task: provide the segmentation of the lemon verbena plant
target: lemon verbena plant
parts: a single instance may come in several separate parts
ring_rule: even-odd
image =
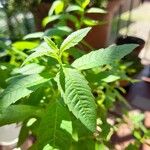
[[[95,50],[76,59],[71,64],[65,63],[62,56],[66,51],[75,46],[87,35],[91,28],[87,27],[76,31],[70,34],[59,46],[54,43],[52,39],[48,37],[44,37],[44,41],[37,47],[33,49],[31,54],[27,57],[19,70],[13,70],[15,75],[8,79],[8,87],[1,92],[0,97],[0,126],[13,123],[21,123],[22,128],[21,129],[18,142],[18,146],[20,146],[30,134],[36,137],[36,142],[29,148],[34,150],[51,149],[56,149],[65,150],[76,149],[74,150],[83,149],[90,150],[95,149],[99,146],[104,147],[105,141],[102,137],[103,136],[101,126],[99,125],[104,124],[104,131],[109,125],[104,123],[102,118],[98,114],[100,108],[97,103],[93,94],[94,92],[87,79],[86,72],[93,69],[101,67],[105,65],[112,65],[137,47],[135,44],[123,45],[118,46],[114,45],[104,49]],[[54,62],[51,69],[47,67],[44,71],[44,66],[40,66],[40,59],[44,57],[50,61]],[[38,58],[36,63],[30,64],[31,60]]]

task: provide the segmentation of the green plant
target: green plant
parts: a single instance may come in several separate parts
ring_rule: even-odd
[[[88,53],[75,60],[70,64],[64,60],[64,56],[65,52],[78,44],[87,34],[91,28],[87,28],[81,29],[71,34],[61,43],[59,47],[48,37],[44,37],[44,41],[39,46],[35,48],[33,53],[27,57],[23,64],[24,65],[30,61],[36,60],[37,63],[28,64],[20,69],[15,69],[12,73],[16,75],[8,79],[9,86],[0,94],[0,125],[22,122],[22,127],[19,138],[18,145],[19,147],[31,132],[36,137],[36,141],[30,149],[59,149],[63,150],[72,149],[104,149],[111,146],[108,141],[109,141],[113,131],[113,127],[107,122],[107,112],[113,102],[116,95],[120,94],[112,88],[108,87],[111,82],[117,81],[119,78],[107,71],[103,77],[101,73],[102,80],[98,77],[97,71],[103,73],[104,67],[106,68],[113,67],[115,62],[131,52],[137,45],[133,44],[117,46],[111,46],[105,49],[102,49]],[[104,87],[106,88],[106,94],[107,98],[104,102],[103,92],[100,88],[99,82],[102,82]],[[96,89],[97,96],[92,96]],[[39,57],[38,60],[35,58]]]
[[[81,1],[76,0],[76,2],[70,2],[66,4],[65,5],[65,1],[61,0],[58,0],[54,1],[50,9],[47,17],[43,20],[43,26],[45,26],[49,23],[53,22],[54,21],[58,21],[57,25],[55,22],[55,26],[66,25],[68,24],[68,20],[69,21],[73,23],[72,27],[76,28],[74,29],[79,29],[83,26],[93,26],[103,23],[99,20],[95,20],[90,18],[87,14],[97,13],[100,14],[106,13],[107,12],[103,9],[96,7],[92,7],[88,8],[89,4],[90,6],[90,2],[89,0],[85,0]]]

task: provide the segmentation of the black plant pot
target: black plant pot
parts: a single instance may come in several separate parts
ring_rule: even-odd
[[[140,62],[140,58],[138,56],[140,51],[141,51],[145,44],[145,41],[142,39],[137,37],[129,36],[121,36],[116,39],[116,43],[117,45],[128,44],[138,44],[139,46],[133,50],[133,52],[123,58],[123,62],[133,62],[132,66],[130,67],[133,68],[137,71],[136,72],[132,74],[127,74],[132,77],[133,76],[138,72],[140,72],[143,67]],[[129,85],[127,84],[130,84],[126,81],[122,80],[121,82],[120,80],[120,85],[123,87],[127,87],[127,89]]]
[[[117,45],[128,44],[138,44],[139,45],[134,51],[135,54],[137,54],[137,57],[139,53],[144,46],[145,45],[145,41],[142,39],[137,37],[131,36],[121,36],[116,39],[116,43]]]
[[[137,37],[131,36],[121,36],[117,38],[116,43],[116,44],[120,45],[121,44],[126,44],[129,43],[127,44],[132,43],[141,45],[145,44],[145,41],[142,39]]]

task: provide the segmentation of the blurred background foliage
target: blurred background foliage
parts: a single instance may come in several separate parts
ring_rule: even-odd
[[[41,23],[43,18],[47,16],[49,9],[51,5],[54,0],[1,0],[0,3],[0,23],[1,21],[0,28],[0,38],[4,38],[4,37],[13,41],[15,41],[21,38],[25,35],[29,33],[31,33],[41,29]],[[107,2],[105,1],[107,0],[92,0],[89,5],[91,6],[95,6],[106,7]],[[81,5],[82,1],[78,0],[63,0],[65,7],[71,2],[75,4]]]

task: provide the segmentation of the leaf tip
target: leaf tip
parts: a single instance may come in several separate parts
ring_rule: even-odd
[[[83,28],[87,30],[88,33],[92,28],[93,27],[86,27],[88,28]]]

